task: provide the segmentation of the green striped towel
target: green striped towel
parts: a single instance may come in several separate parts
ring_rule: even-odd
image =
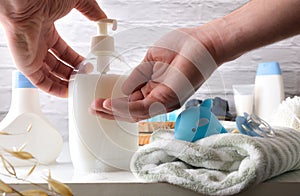
[[[136,152],[131,161],[131,171],[138,177],[150,181],[167,182],[173,184],[207,195],[230,195],[235,194],[273,177],[288,171],[300,169],[300,132],[287,128],[281,128],[277,127],[275,129],[276,137],[268,138],[251,137],[246,135],[229,133],[211,136],[197,141],[193,143],[177,140],[174,137],[173,130],[160,130],[154,133],[151,137],[151,143],[142,147]]]

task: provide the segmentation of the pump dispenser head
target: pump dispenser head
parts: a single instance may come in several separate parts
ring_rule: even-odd
[[[97,60],[97,65],[96,70],[101,73],[105,73],[110,70],[109,69],[110,57],[114,55],[115,50],[114,45],[114,38],[108,34],[108,25],[112,24],[112,29],[114,32],[117,28],[117,21],[114,19],[102,19],[97,22],[98,30],[98,35],[94,36],[91,41],[91,53],[96,56]]]
[[[109,34],[107,32],[107,27],[110,23],[112,25],[112,29],[114,32],[117,28],[117,21],[114,19],[101,19],[103,20],[99,20],[97,23],[98,27],[98,34],[101,35],[105,35]]]

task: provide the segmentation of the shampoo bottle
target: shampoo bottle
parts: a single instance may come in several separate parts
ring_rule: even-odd
[[[71,76],[71,81],[69,84],[69,136],[70,152],[72,161],[75,171],[84,172],[106,172],[118,170],[129,170],[130,160],[132,156],[138,147],[138,130],[137,123],[122,122],[117,120],[107,120],[89,113],[88,109],[93,101],[98,98],[111,98],[125,97],[121,91],[121,87],[130,69],[130,67],[123,62],[116,53],[114,47],[114,38],[108,35],[107,29],[107,25],[113,25],[113,30],[116,30],[116,20],[108,19],[103,19],[98,22],[98,35],[92,38],[91,50],[91,54],[83,64],[87,67],[93,65],[93,68],[85,69],[90,71],[88,74],[80,70],[75,74]]]
[[[11,105],[8,113],[4,119],[0,122],[0,131],[5,134],[0,134],[0,150],[8,149],[9,150],[17,150],[21,148],[24,151],[31,153],[38,162],[44,164],[49,164],[54,163],[61,151],[63,142],[61,135],[50,123],[43,114],[40,107],[39,93],[36,87],[32,85],[30,81],[19,71],[13,71],[12,78],[12,94]],[[17,159],[7,154],[6,158],[15,166],[22,166],[32,164],[30,161],[26,160]]]
[[[275,62],[268,62],[264,63],[260,63],[257,69],[255,81],[255,114],[264,120],[270,122],[272,116],[273,116],[281,102],[284,100],[284,90],[283,81],[280,68],[279,63]]]

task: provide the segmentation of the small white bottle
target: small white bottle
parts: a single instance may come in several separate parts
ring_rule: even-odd
[[[92,38],[91,50],[91,54],[84,63],[84,65],[93,65],[93,72],[85,73],[79,69],[79,72],[71,77],[71,81],[69,85],[69,136],[70,152],[71,158],[75,171],[84,172],[106,172],[118,170],[129,170],[130,162],[132,156],[138,147],[138,128],[137,123],[131,123],[114,120],[107,120],[89,113],[88,109],[95,98],[111,98],[125,97],[121,91],[121,87],[129,71],[129,66],[119,59],[114,50],[114,37],[107,35],[107,24],[113,24],[113,30],[116,30],[116,20],[106,19],[98,21],[99,31],[99,35]]]
[[[0,122],[0,131],[7,133],[9,135],[0,135],[0,149],[17,149],[24,146],[23,152],[24,150],[32,154],[37,160],[39,162],[43,164],[50,164],[55,162],[61,151],[63,142],[62,136],[60,134],[50,123],[43,114],[40,107],[39,93],[36,87],[32,85],[30,81],[19,71],[13,71],[12,76],[12,92],[11,105],[8,113],[4,119]],[[31,162],[18,159],[11,157],[7,157],[14,166],[22,166],[32,164]],[[27,127],[31,127],[30,131],[27,131]]]
[[[272,117],[275,112],[280,104],[284,99],[284,88],[283,81],[280,68],[279,63],[275,62],[268,62],[264,63],[260,63],[258,66],[255,81],[255,114],[264,120],[270,123]]]

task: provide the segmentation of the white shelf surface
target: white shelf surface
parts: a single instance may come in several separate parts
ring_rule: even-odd
[[[149,183],[137,178],[130,171],[124,171],[101,173],[83,173],[74,171],[73,167],[67,155],[68,154],[63,155],[64,159],[57,159],[61,162],[52,165],[46,166],[41,165],[37,167],[27,180],[39,184],[46,184],[46,180],[49,170],[51,171],[51,177],[68,185],[72,190],[75,196],[79,196],[83,195],[88,196],[119,196],[149,196],[153,195],[176,196],[195,196],[199,194],[189,190],[166,183],[156,182]],[[280,196],[284,195],[289,196],[300,196],[300,170],[281,175],[258,185],[255,187],[238,194],[240,196],[263,196],[267,195]],[[36,188],[29,183],[0,175],[0,179],[19,190]],[[16,172],[19,177],[26,176],[30,169],[30,165],[29,167],[16,167]],[[0,173],[5,173],[4,167],[0,167]]]

